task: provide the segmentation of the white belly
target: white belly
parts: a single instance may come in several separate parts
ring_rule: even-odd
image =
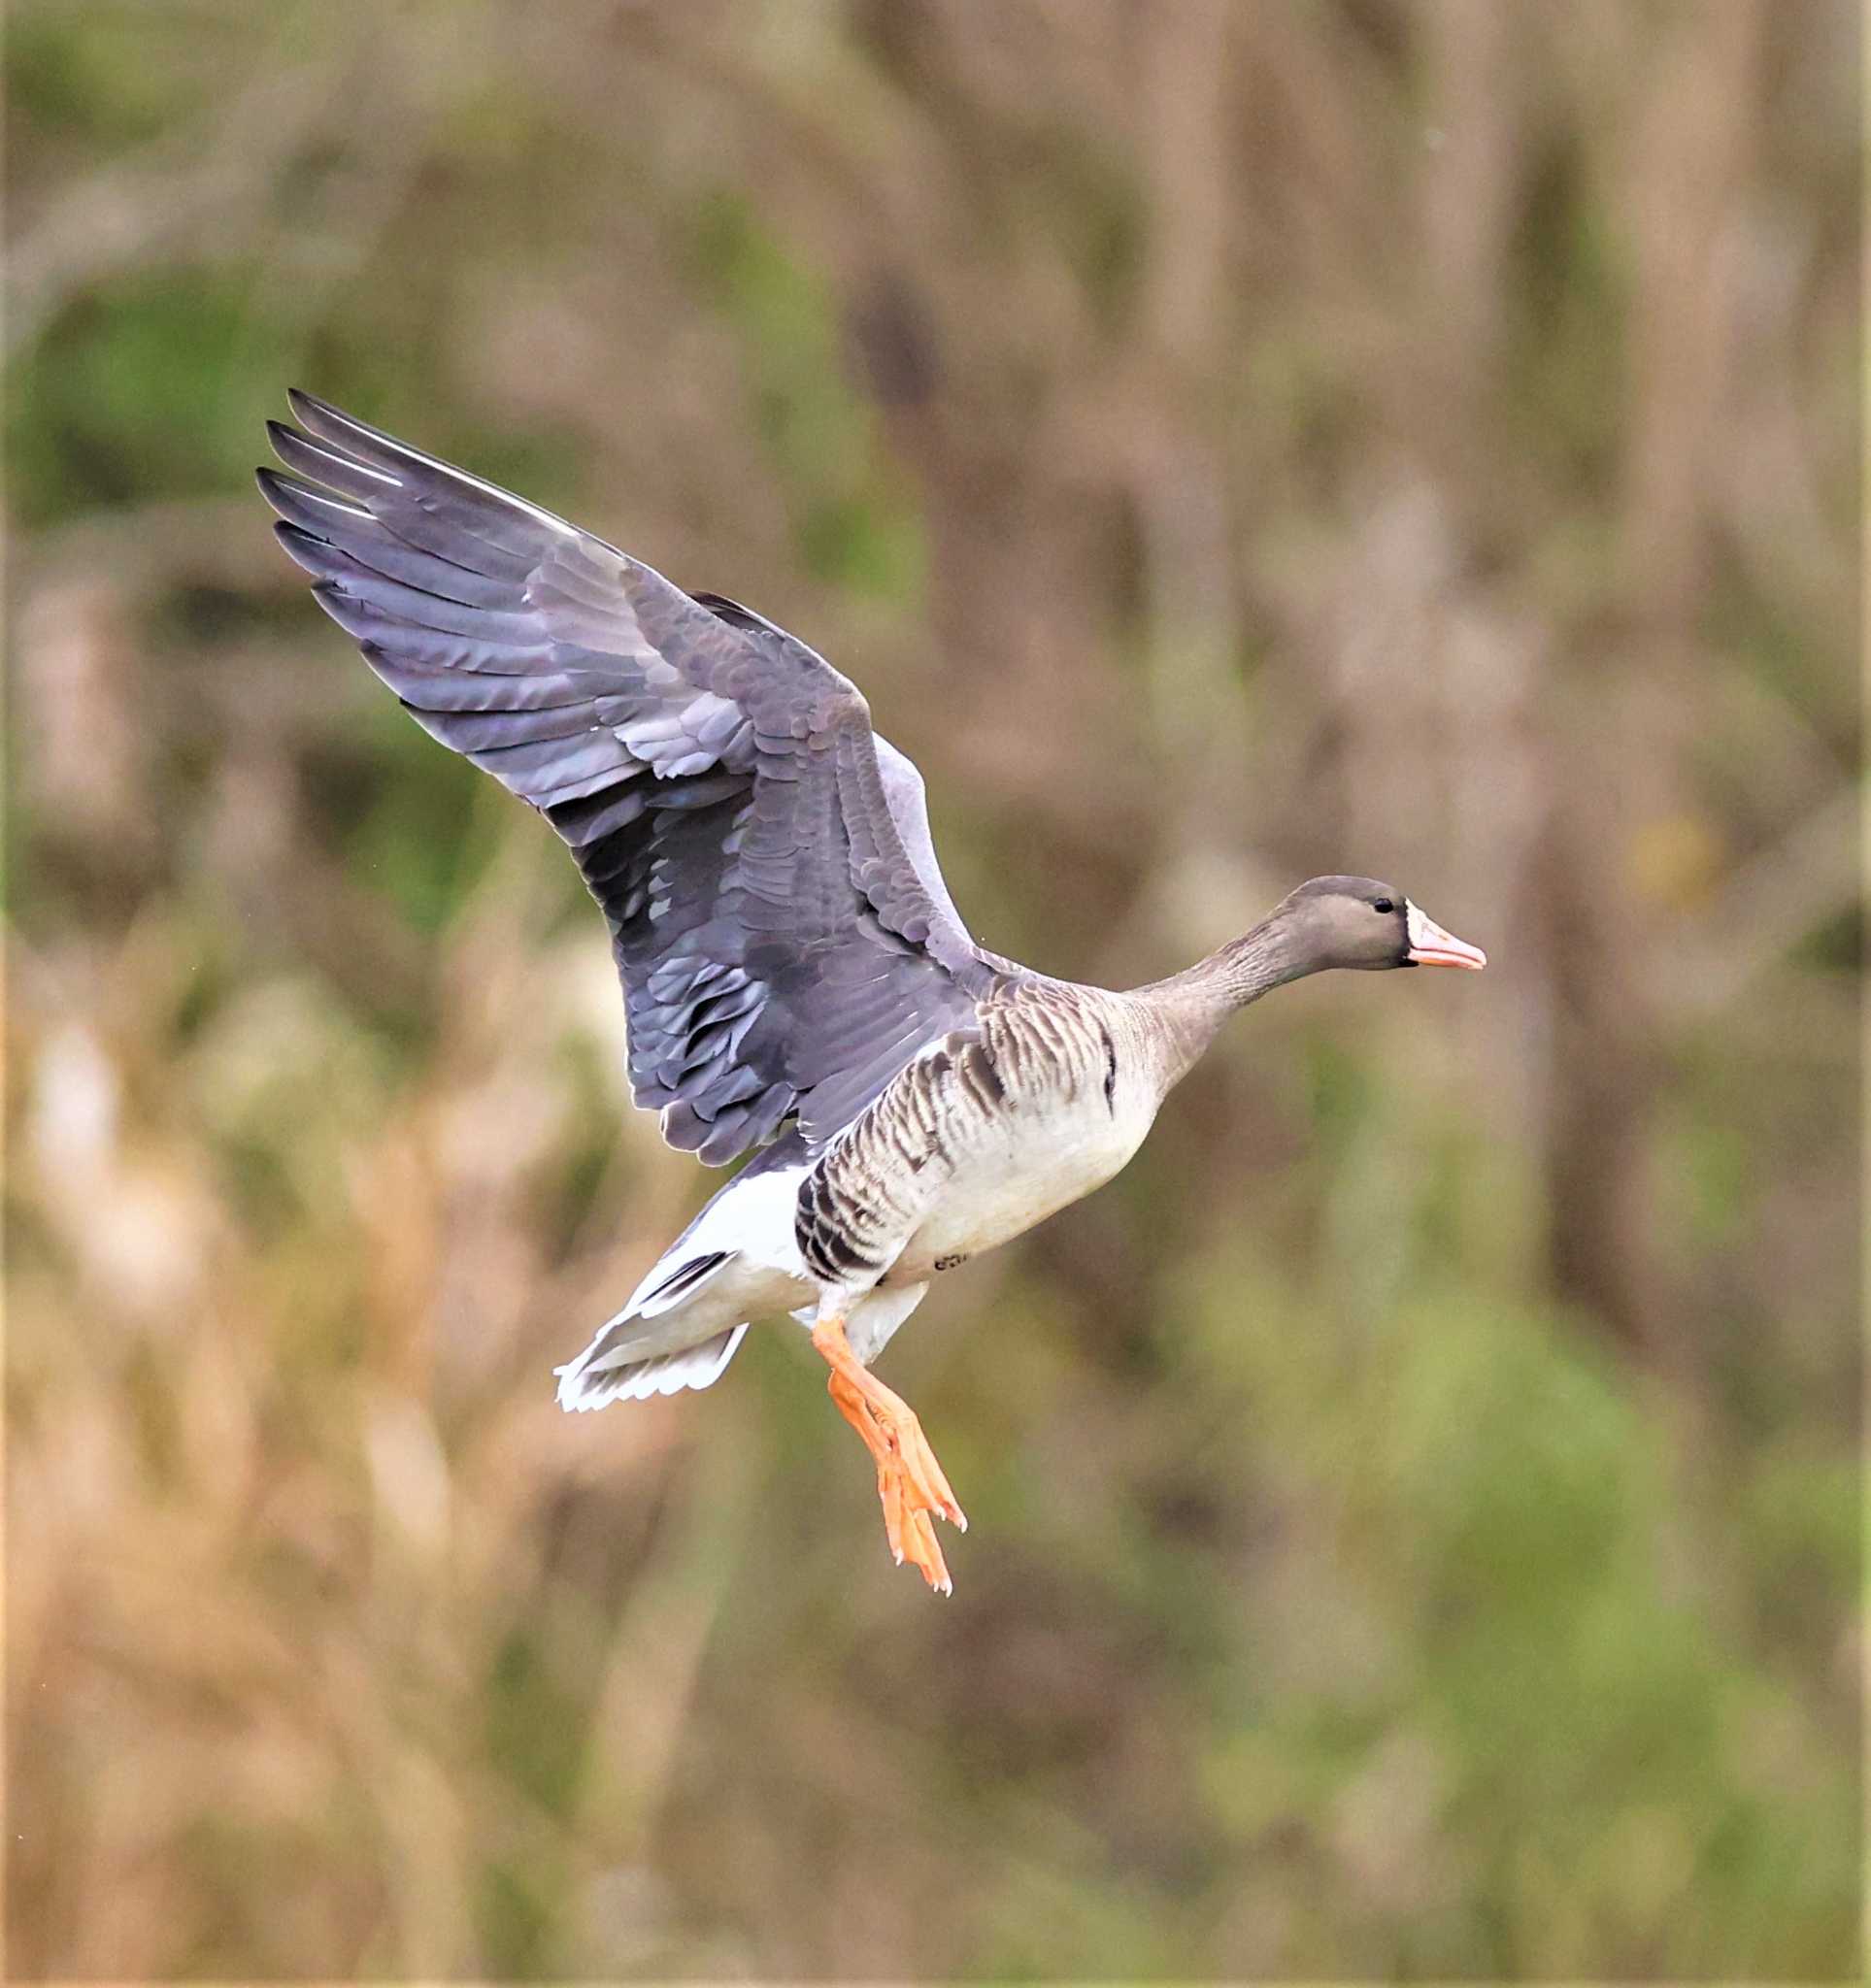
[[[889,1285],[923,1281],[933,1273],[1007,1242],[1112,1178],[1138,1149],[1153,1116],[1141,1100],[1119,1094],[1115,1110],[1096,1088],[1066,1110],[1038,1118],[1011,1112],[981,1124],[965,1151],[955,1154],[953,1171],[884,1281]]]

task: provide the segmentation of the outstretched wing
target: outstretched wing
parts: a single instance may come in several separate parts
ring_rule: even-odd
[[[543,812],[570,847],[609,921],[625,1000],[635,1101],[658,1110],[669,1143],[719,1165],[769,1137],[790,1116],[813,1143],[845,1125],[924,1044],[973,1020],[975,1002],[997,977],[961,924],[936,868],[916,768],[873,734],[862,695],[816,652],[756,615],[716,596],[692,599],[646,566],[538,508],[419,452],[303,393],[290,397],[301,429],[269,423],[275,448],[293,475],[259,472],[285,550],[316,579],[315,595],[420,724]]]

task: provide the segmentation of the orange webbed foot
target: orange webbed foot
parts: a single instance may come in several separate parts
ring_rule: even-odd
[[[965,1531],[967,1520],[915,1413],[899,1398],[869,1375],[849,1348],[841,1320],[832,1319],[815,1328],[814,1342],[832,1369],[827,1387],[836,1405],[865,1441],[877,1465],[879,1492],[889,1548],[899,1566],[906,1560],[919,1569],[933,1591],[949,1594],[953,1586],[930,1518],[934,1513]]]

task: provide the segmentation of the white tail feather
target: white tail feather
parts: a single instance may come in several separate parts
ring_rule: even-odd
[[[582,1412],[603,1408],[614,1401],[673,1395],[685,1389],[702,1389],[714,1384],[730,1361],[748,1328],[745,1321],[691,1347],[624,1364],[612,1365],[589,1360],[598,1342],[580,1358],[556,1370],[559,1376],[557,1398],[563,1409]]]
[[[557,1369],[557,1399],[566,1410],[588,1410],[620,1401],[712,1386],[731,1359],[747,1327],[743,1320],[792,1309],[811,1292],[794,1240],[794,1209],[804,1163],[790,1164],[803,1149],[796,1135],[788,1135],[727,1183],[649,1272],[624,1308],[602,1327],[578,1358]],[[692,1332],[691,1344],[663,1350]]]

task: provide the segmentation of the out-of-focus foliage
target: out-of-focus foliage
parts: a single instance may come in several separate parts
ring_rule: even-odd
[[[838,0],[359,6],[21,2],[9,17],[11,582],[9,1871],[12,1971],[65,1975],[1836,1975],[1856,1967],[1856,1714],[1858,45],[1849,4],[1754,0]],[[1206,950],[1313,871],[1386,874],[1494,956],[1487,977],[1342,977],[1279,995],[1234,1027],[1119,1184],[944,1285],[887,1357],[972,1512],[949,1605],[887,1564],[868,1470],[790,1330],[757,1334],[715,1393],[565,1419],[549,1383],[711,1183],[626,1109],[604,935],[549,832],[401,717],[278,552],[247,472],[299,381],[785,621],[848,668],[928,775],[951,884],[988,944],[1119,985]]]

